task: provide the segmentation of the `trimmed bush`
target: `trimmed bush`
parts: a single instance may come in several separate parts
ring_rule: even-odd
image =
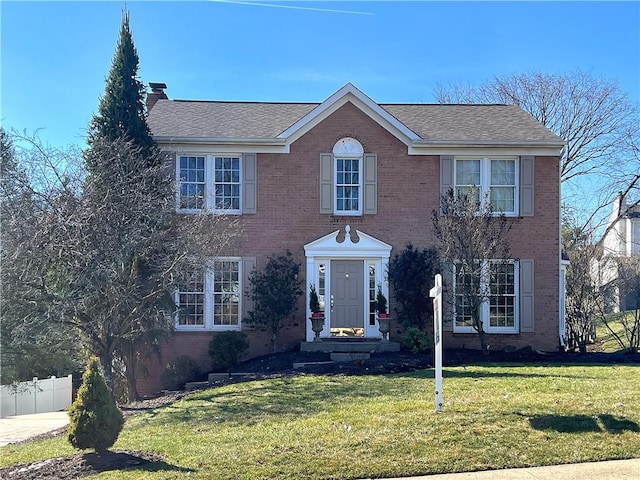
[[[394,308],[399,322],[425,330],[432,324],[433,316],[433,305],[428,293],[433,286],[435,274],[440,272],[440,264],[438,251],[432,247],[422,249],[416,248],[408,242],[405,249],[391,259],[388,270],[389,280],[393,288]]]
[[[417,327],[409,327],[401,339],[401,346],[402,348],[410,351],[415,354],[426,352],[431,349],[432,344],[429,336]]]
[[[202,373],[200,368],[196,361],[190,357],[185,355],[183,355],[176,358],[172,364],[169,364],[161,376],[161,383],[164,389],[169,390],[180,390],[184,388],[186,383],[190,381],[195,381],[199,379]]]
[[[212,363],[212,367],[214,371],[219,372],[227,371],[237,364],[242,356],[249,347],[249,343],[246,334],[238,331],[225,331],[215,335],[209,344],[209,353]]]
[[[77,393],[77,398],[69,408],[68,412],[70,420],[68,431],[68,442],[77,449],[88,449],[92,448],[97,452],[103,452],[115,443],[124,424],[123,414],[117,406],[100,372],[98,359],[91,356],[86,370],[83,375],[82,383]]]

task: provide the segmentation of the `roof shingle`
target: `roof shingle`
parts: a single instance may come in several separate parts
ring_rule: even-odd
[[[148,122],[154,136],[169,137],[256,139],[272,139],[276,137],[320,104],[316,103],[271,103],[168,100],[160,99],[149,112]],[[557,136],[527,113],[515,105],[459,105],[437,104],[379,104],[384,109],[425,141],[450,143],[463,142],[515,143],[562,142]]]

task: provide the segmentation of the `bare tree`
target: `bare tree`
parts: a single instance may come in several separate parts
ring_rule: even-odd
[[[51,151],[34,141],[30,151],[38,164],[47,166],[46,189],[31,185],[31,189],[38,197],[33,215],[37,222],[30,238],[24,239],[23,259],[14,278],[27,280],[29,285],[16,285],[16,294],[33,303],[33,309],[55,317],[78,332],[86,349],[100,359],[107,383],[113,392],[118,369],[127,378],[129,400],[137,399],[136,381],[140,359],[151,352],[173,329],[176,310],[173,295],[179,270],[196,256],[216,256],[239,232],[236,220],[214,215],[180,216],[175,213],[174,177],[162,161],[150,163],[138,147],[122,139],[111,140],[97,139],[91,147],[91,161],[96,168],[88,176],[80,165],[73,176],[69,171],[63,175]]]
[[[621,306],[620,311],[617,315],[602,315],[603,323],[619,346],[630,353],[640,353],[640,256],[632,256],[630,257],[621,257],[609,258],[608,261],[613,263],[612,267],[615,271],[615,277],[611,284],[613,292]],[[613,325],[614,321],[618,321],[622,328],[619,332]]]
[[[567,268],[566,285],[566,317],[567,350],[574,351],[586,352],[588,344],[594,342],[596,320],[601,317],[605,310],[607,298],[611,294],[604,285],[610,283],[604,278],[607,274],[607,270],[599,260],[599,248],[590,242],[590,232],[577,225],[572,217],[567,214],[564,221],[563,234],[563,248],[570,262]]]
[[[490,277],[494,275],[499,275],[509,256],[508,232],[512,228],[505,215],[495,213],[488,198],[477,200],[481,197],[472,189],[468,195],[456,195],[452,189],[441,198],[441,210],[433,212],[432,217],[434,233],[440,244],[440,255],[450,266],[454,280],[454,289],[451,301],[454,308],[455,321],[471,327],[478,333],[481,348],[484,354],[488,354],[482,307],[494,294]]]
[[[81,371],[83,362],[80,355],[77,336],[74,330],[61,322],[60,311],[44,308],[44,295],[40,287],[43,270],[38,260],[38,251],[34,249],[34,240],[38,237],[42,220],[41,210],[51,208],[51,204],[59,194],[57,189],[53,189],[54,180],[44,173],[51,172],[51,164],[68,166],[68,170],[58,169],[59,173],[69,181],[75,150],[53,150],[45,162],[33,162],[37,157],[21,143],[14,147],[12,135],[0,129],[0,150],[1,156],[0,175],[0,311],[2,384],[30,380],[34,377],[59,376]],[[65,189],[59,181],[59,189]]]
[[[566,146],[561,164],[561,177],[565,202],[570,201],[569,195],[576,197],[570,202],[576,205],[594,205],[589,211],[583,213],[583,224],[596,228],[602,219],[601,210],[610,204],[618,191],[630,193],[629,198],[634,198],[629,207],[640,202],[640,158],[637,153],[640,130],[640,118],[638,105],[631,103],[615,82],[599,78],[581,70],[564,74],[550,74],[539,72],[509,75],[495,78],[479,85],[440,85],[435,92],[439,103],[496,103],[517,105],[566,141]],[[585,191],[589,192],[589,202],[585,202],[583,196]]]

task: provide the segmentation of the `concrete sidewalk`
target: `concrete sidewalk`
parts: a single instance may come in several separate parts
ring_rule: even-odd
[[[26,440],[32,437],[64,427],[69,423],[69,419],[65,410],[60,412],[54,412],[13,416],[0,419],[0,446],[1,446]]]
[[[486,471],[448,474],[440,474],[424,476],[408,477],[386,480],[640,480],[640,459],[631,459],[588,463],[570,464],[551,466]]]

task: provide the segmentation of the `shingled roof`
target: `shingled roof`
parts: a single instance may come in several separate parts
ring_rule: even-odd
[[[286,130],[322,104],[318,103],[225,102],[221,101],[195,101],[159,99],[149,113],[148,122],[154,136],[168,138],[262,139],[267,140],[276,138]],[[562,144],[562,140],[516,105],[459,105],[437,104],[376,104],[419,137],[421,141],[437,143],[503,143]]]

